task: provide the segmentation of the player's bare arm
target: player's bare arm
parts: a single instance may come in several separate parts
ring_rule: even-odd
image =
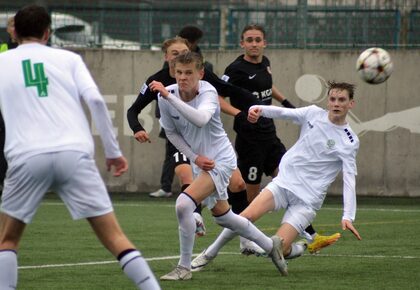
[[[272,88],[272,97],[281,103],[287,98],[280,92],[280,91],[277,87],[273,85]]]
[[[233,106],[229,103],[221,96],[219,96],[219,101],[221,109],[222,112],[228,115],[235,116],[242,111]]]

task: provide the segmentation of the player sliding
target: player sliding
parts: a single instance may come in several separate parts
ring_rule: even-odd
[[[301,245],[292,243],[316,217],[316,211],[320,209],[329,186],[334,180],[339,172],[343,171],[343,195],[344,209],[341,223],[343,231],[348,229],[361,241],[361,236],[352,224],[355,218],[356,210],[355,175],[357,174],[356,157],[359,146],[359,139],[346,122],[346,116],[348,112],[354,105],[354,86],[350,84],[330,82],[328,93],[328,112],[314,105],[295,109],[291,109],[272,106],[253,106],[249,109],[248,120],[254,124],[262,116],[269,118],[278,118],[291,120],[301,126],[300,136],[297,142],[287,151],[279,165],[279,173],[240,215],[253,222],[257,220],[268,212],[286,209],[281,226],[278,230],[276,236],[283,241],[283,254],[286,259],[300,256],[302,251]],[[192,261],[192,269],[198,271],[207,265],[218,253],[223,246],[237,235],[234,231],[225,228],[215,242]]]
[[[220,118],[220,106],[216,89],[207,82],[201,80],[204,74],[203,59],[198,53],[188,52],[175,58],[173,62],[177,84],[171,85],[166,88],[162,83],[154,81],[149,84],[151,90],[159,92],[158,102],[161,113],[160,122],[166,133],[169,140],[192,161],[193,170],[195,178],[191,185],[180,194],[176,201],[176,213],[179,223],[180,257],[178,264],[174,270],[159,279],[164,280],[186,280],[191,279],[191,260],[194,243],[195,223],[193,215],[194,210],[198,204],[202,203],[210,209],[217,224],[230,229],[247,238],[254,241],[270,255],[275,265],[283,274],[287,274],[287,266],[282,255],[282,241],[276,236],[271,239],[265,235],[246,219],[232,212],[227,201],[228,197],[226,189],[233,172],[238,170],[235,152],[223,128]]]

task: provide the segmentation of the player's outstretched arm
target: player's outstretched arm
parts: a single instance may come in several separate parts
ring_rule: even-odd
[[[125,173],[128,169],[128,163],[125,157],[123,156],[120,157],[111,159],[106,159],[106,162],[107,170],[110,171],[114,168],[114,171],[113,176],[118,177]]]
[[[342,219],[341,225],[342,223],[342,229],[345,230],[350,230],[357,239],[360,240],[362,239],[359,233],[350,220]]]

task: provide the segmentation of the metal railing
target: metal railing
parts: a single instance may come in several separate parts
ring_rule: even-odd
[[[73,46],[133,49],[149,49],[160,45],[163,40],[175,36],[184,25],[194,25],[202,29],[204,33],[200,46],[204,49],[215,49],[220,50],[238,48],[241,31],[244,26],[250,23],[262,24],[265,28],[269,48],[327,49],[346,49],[379,46],[389,48],[418,48],[420,44],[420,12],[417,1],[410,1],[410,5],[398,5],[402,0],[393,5],[375,6],[367,5],[371,1],[365,0],[363,5],[346,6],[337,4],[331,5],[309,5],[315,1],[266,1],[255,2],[264,4],[246,5],[240,1],[150,1],[130,2],[81,1],[74,5],[62,4],[58,1],[47,2],[53,17],[53,29],[55,25],[55,35],[50,42],[57,46]],[[0,6],[0,14],[11,14],[19,8],[15,3]],[[4,39],[5,23],[0,23],[0,37]],[[5,21],[0,16],[0,22]]]

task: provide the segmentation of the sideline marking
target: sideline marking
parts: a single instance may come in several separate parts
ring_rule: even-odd
[[[140,203],[125,203],[113,202],[113,206],[116,207],[149,207],[153,206],[158,207],[169,207],[173,208],[176,206],[173,204],[153,204],[147,203],[147,204],[139,202]],[[401,212],[411,212],[415,213],[419,212],[420,214],[420,209],[401,209],[381,208],[357,208],[357,211],[368,211]],[[41,205],[54,206],[65,206],[64,203],[60,202],[42,202]],[[321,210],[343,211],[343,208],[338,208],[325,206],[320,209]]]
[[[36,265],[32,266],[22,266],[18,267],[19,270],[36,269],[50,268],[69,267],[84,266],[101,265],[117,263],[119,262],[116,259],[111,261],[107,261],[85,262],[79,263],[57,264]],[[309,254],[305,254],[304,257],[333,257],[356,258],[362,258],[385,259],[420,259],[420,256],[400,256],[370,255],[353,255],[333,254],[335,255],[327,254],[319,254],[313,255]],[[180,256],[163,256],[165,257],[160,257],[146,258],[146,261],[150,262],[151,261],[155,261],[168,260],[179,259]],[[220,252],[219,255],[240,255],[240,253],[234,252]],[[194,258],[200,254],[193,254]]]

